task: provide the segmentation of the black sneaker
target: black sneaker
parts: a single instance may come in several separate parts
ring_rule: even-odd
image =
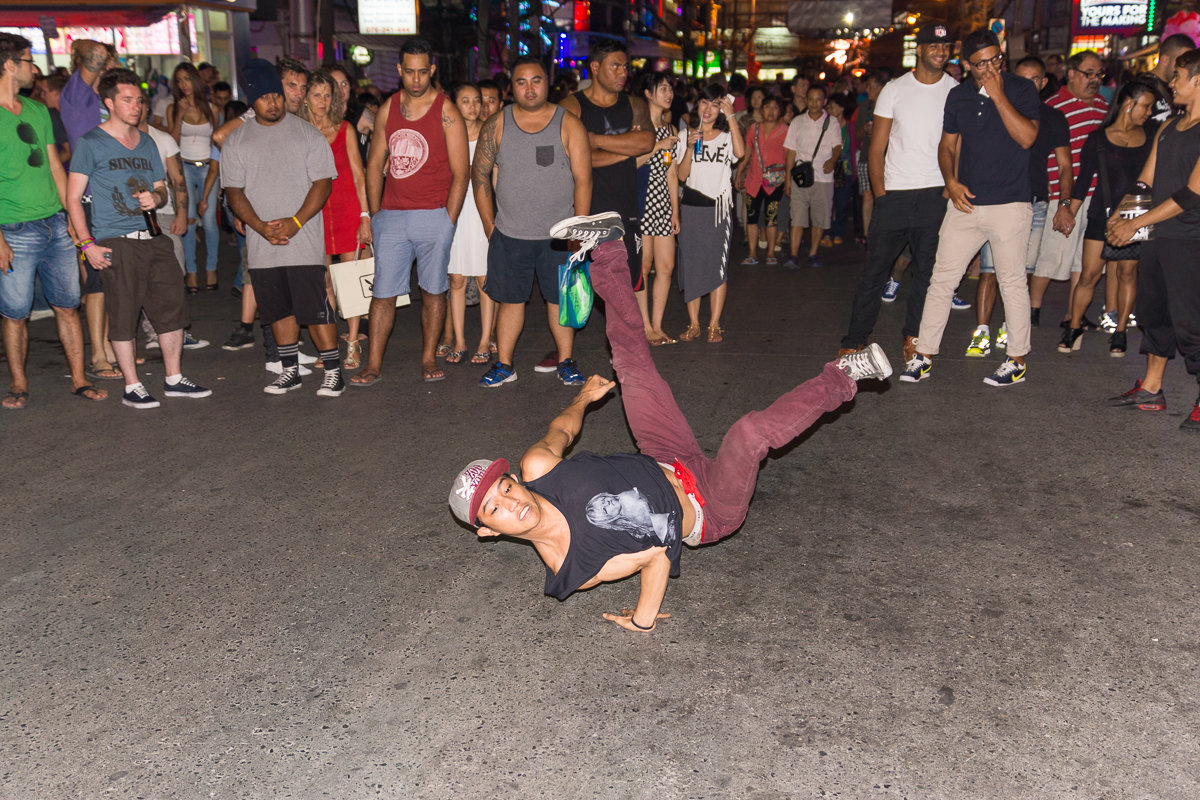
[[[341,368],[326,370],[324,376],[321,386],[316,393],[318,397],[338,397],[345,391],[346,387]]]
[[[228,351],[235,351],[245,349],[254,345],[255,341],[253,330],[247,330],[239,325],[231,334],[228,340],[222,345],[222,349]]]
[[[188,378],[184,376],[174,385],[164,383],[164,393],[166,397],[200,398],[208,397],[212,394],[212,390],[204,387],[198,386]]]
[[[210,345],[209,340],[200,339],[193,336],[190,332],[185,330],[184,335],[183,349],[188,350],[193,350],[202,349]]]
[[[1191,411],[1188,417],[1184,419],[1180,426],[1180,430],[1196,432],[1200,432],[1200,398],[1198,398]]]
[[[1110,398],[1107,402],[1108,407],[1121,408],[1135,408],[1142,411],[1166,411],[1165,397],[1161,389],[1157,392],[1153,393],[1143,389],[1139,378],[1130,390],[1120,395]]]
[[[302,383],[299,373],[299,366],[292,366],[283,369],[278,377],[275,381],[264,388],[264,392],[269,394],[280,395],[301,387]]]
[[[142,384],[139,383],[127,389],[123,394],[122,404],[137,409],[152,409],[160,406],[160,402],[151,396]]]

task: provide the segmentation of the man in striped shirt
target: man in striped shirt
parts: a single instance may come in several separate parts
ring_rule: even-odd
[[[1046,101],[1048,105],[1059,110],[1066,116],[1069,127],[1073,178],[1078,178],[1081,149],[1089,134],[1103,122],[1108,109],[1108,102],[1098,94],[1103,75],[1103,63],[1095,52],[1088,50],[1073,55],[1067,62],[1067,78],[1064,86]],[[1060,198],[1053,224],[1043,227],[1043,237],[1036,267],[1030,282],[1032,325],[1038,325],[1043,298],[1050,282],[1070,279],[1071,297],[1080,272],[1084,225],[1075,225],[1075,215],[1071,215],[1069,197],[1064,203]],[[1051,197],[1060,197],[1057,163],[1052,153],[1047,162]],[[1081,207],[1082,219],[1086,219],[1094,187]],[[1070,319],[1070,310],[1068,306],[1066,319]]]

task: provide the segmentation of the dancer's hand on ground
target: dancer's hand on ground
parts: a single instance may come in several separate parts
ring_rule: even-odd
[[[602,377],[596,373],[588,378],[580,392],[580,397],[589,403],[597,401],[603,397],[616,385],[615,381]]]
[[[640,628],[631,621],[634,613],[634,609],[623,609],[618,613],[607,612],[602,615],[604,619],[610,621],[627,630],[639,633],[651,633],[657,626],[657,620],[669,618],[671,614],[661,612],[657,614],[654,624],[648,629]]]

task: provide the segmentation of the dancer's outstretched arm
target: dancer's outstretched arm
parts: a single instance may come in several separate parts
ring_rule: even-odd
[[[530,481],[541,477],[549,472],[563,459],[563,455],[580,433],[588,405],[603,397],[615,386],[615,382],[594,374],[587,381],[571,404],[552,421],[545,436],[526,451],[521,460],[521,476],[523,481]]]

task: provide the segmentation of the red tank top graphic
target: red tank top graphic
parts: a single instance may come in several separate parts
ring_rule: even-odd
[[[385,181],[381,207],[386,210],[419,210],[446,207],[452,177],[442,122],[442,111],[445,96],[439,92],[429,110],[419,120],[411,121],[404,118],[399,94],[390,108],[386,127],[387,135],[388,157],[385,170]]]

